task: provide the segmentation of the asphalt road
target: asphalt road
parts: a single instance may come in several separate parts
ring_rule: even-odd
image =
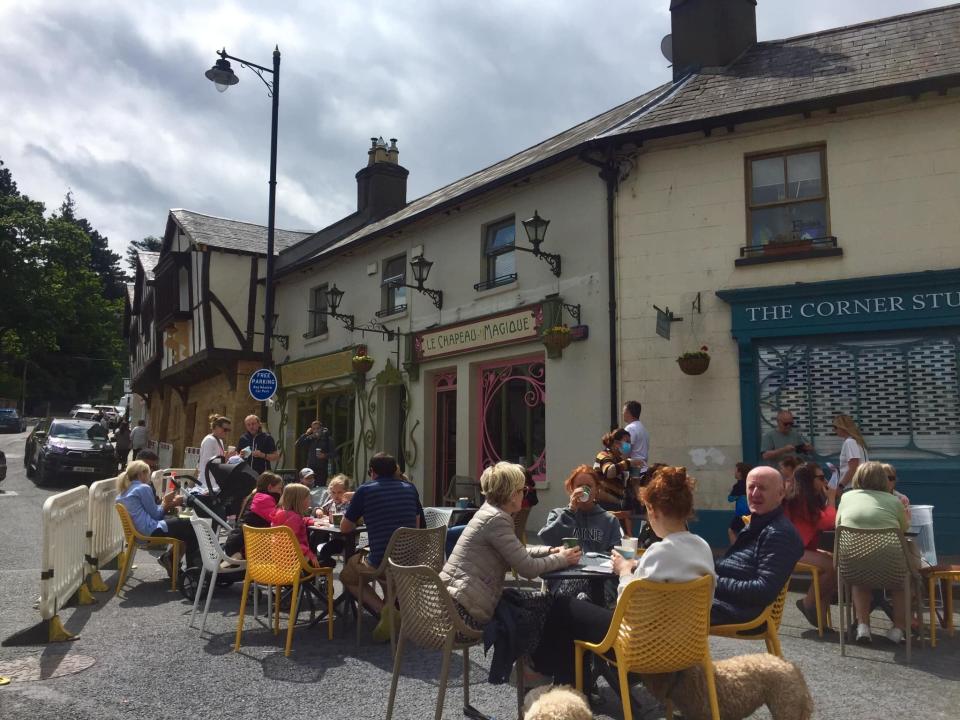
[[[392,666],[389,645],[372,645],[367,632],[359,649],[354,646],[354,625],[338,620],[334,642],[317,629],[297,628],[291,658],[283,657],[281,639],[248,618],[240,653],[231,652],[239,602],[239,586],[217,589],[203,637],[187,626],[191,605],[170,590],[164,572],[147,553],[140,551],[132,579],[121,599],[104,592],[96,605],[62,611],[66,627],[81,636],[75,642],[46,646],[0,647],[0,677],[26,663],[42,661],[47,676],[93,661],[91,666],[79,672],[0,687],[0,720],[66,720],[76,718],[192,718],[236,720],[290,715],[324,718],[384,718]],[[794,607],[792,594],[781,631],[784,654],[802,669],[816,701],[817,717],[855,720],[956,719],[960,705],[960,636],[943,640],[936,650],[915,648],[913,665],[903,665],[903,653],[879,637],[870,648],[855,647],[842,659],[835,639],[819,640]],[[40,511],[44,499],[57,489],[35,487],[22,472],[23,435],[0,435],[0,447],[7,455],[10,473],[0,487],[13,493],[0,494],[0,638],[5,639],[40,620],[33,604],[38,596]],[[419,720],[432,716],[440,670],[439,653],[412,650],[407,654],[394,718]],[[514,689],[485,683],[489,663],[478,648],[471,652],[471,696],[474,706],[500,719],[514,717]],[[443,716],[461,718],[462,664],[454,661]],[[763,650],[761,643],[711,639],[714,659]],[[597,718],[619,717],[619,700],[607,688],[595,710]],[[662,711],[648,701],[642,720],[663,717]],[[107,571],[103,578],[112,586],[115,573]],[[764,708],[750,717],[770,718]],[[877,616],[874,626],[882,631],[885,621]]]

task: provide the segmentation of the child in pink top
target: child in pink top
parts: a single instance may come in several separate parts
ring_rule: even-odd
[[[305,517],[309,512],[311,500],[309,488],[302,484],[296,483],[285,485],[272,520],[272,527],[285,525],[291,528],[299,543],[304,555],[312,565],[318,565],[316,557],[309,544],[307,527],[314,522],[313,518]]]

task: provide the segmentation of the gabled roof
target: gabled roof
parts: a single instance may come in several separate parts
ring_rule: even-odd
[[[954,5],[773,41],[759,42],[727,67],[711,73],[692,75],[667,101],[623,123],[603,134],[608,137],[657,129],[660,133],[680,123],[724,117],[753,110],[770,109],[815,100],[823,100],[915,82],[960,75],[960,5]]]
[[[491,166],[413,201],[397,212],[352,233],[289,266],[290,270],[438,211],[581,152],[618,142],[682,133],[714,126],[800,112],[816,101],[824,107],[960,86],[960,5],[952,5],[784,39],[757,43],[726,68],[708,73],[690,75],[657,88]]]
[[[662,91],[658,88],[601,114],[534,146],[526,149],[506,159],[410,202],[405,207],[381,220],[370,224],[334,243],[327,246],[298,265],[336,251],[356,241],[429,212],[437,210],[455,201],[459,202],[475,193],[484,191],[514,176],[521,176],[538,167],[553,163],[577,153],[585,143],[640,110]]]
[[[190,240],[196,244],[246,253],[266,255],[267,246],[267,226],[207,215],[183,209],[171,209],[170,214]],[[275,229],[274,236],[274,254],[301,241],[313,233]]]
[[[142,250],[137,252],[138,260],[144,271],[146,281],[149,282],[154,279],[154,270],[159,260],[160,252],[144,251]]]

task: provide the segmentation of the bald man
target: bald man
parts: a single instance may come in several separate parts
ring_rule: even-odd
[[[809,460],[814,448],[796,429],[796,422],[792,413],[788,410],[780,410],[776,418],[776,427],[763,435],[761,442],[761,457],[764,462],[775,467],[778,462],[786,457],[793,455],[800,456],[803,461]]]
[[[773,602],[789,578],[796,563],[803,555],[803,543],[792,523],[785,517],[782,506],[785,491],[783,478],[777,469],[762,466],[752,469],[746,479],[747,502],[750,510],[750,520],[723,557],[716,561],[717,581],[711,615],[711,625],[741,623],[757,617],[765,607]]]

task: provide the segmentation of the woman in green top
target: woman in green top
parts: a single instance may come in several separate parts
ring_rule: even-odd
[[[871,529],[898,528],[905,531],[908,527],[904,506],[889,490],[887,476],[881,463],[869,461],[859,465],[853,474],[852,489],[842,495],[837,511],[836,524],[856,529]],[[857,620],[856,642],[861,643],[871,643],[870,614],[872,594],[868,587],[852,586],[852,598]],[[886,637],[893,642],[898,643],[904,639],[904,590],[892,590],[894,627],[887,631]]]

